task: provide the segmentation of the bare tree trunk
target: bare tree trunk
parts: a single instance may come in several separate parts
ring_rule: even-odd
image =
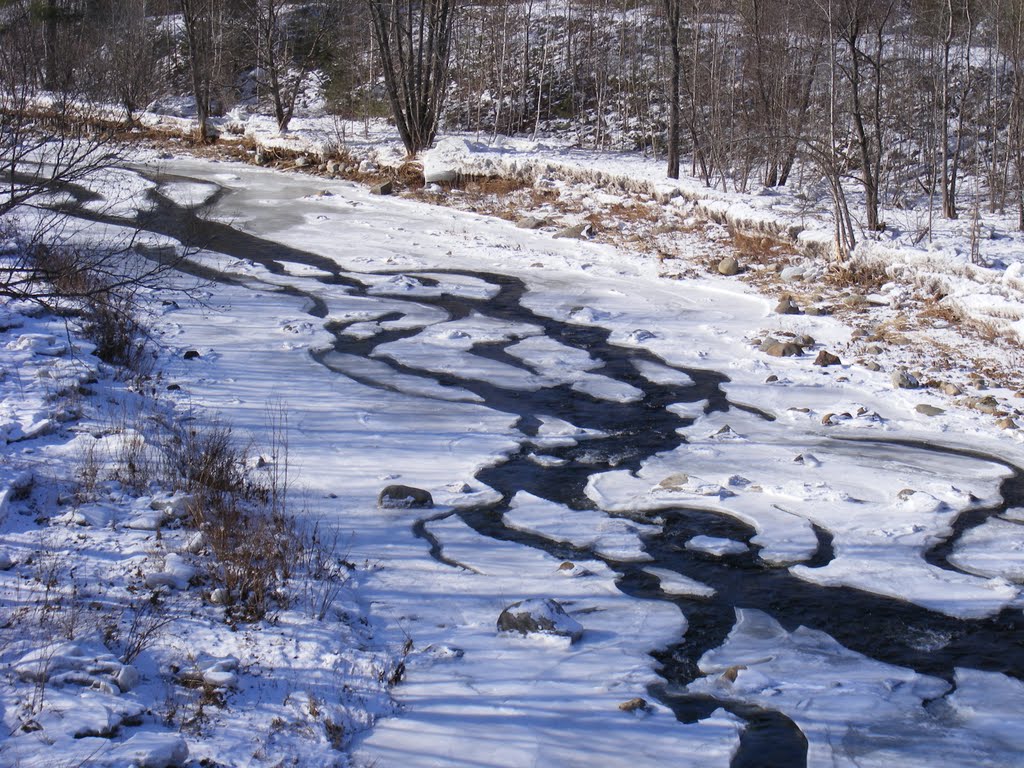
[[[667,173],[668,178],[678,179],[680,164],[680,83],[682,67],[679,37],[681,17],[681,0],[663,0],[666,17],[671,60],[669,90],[668,88],[669,108]]]
[[[373,32],[379,48],[386,88],[398,131],[409,156],[413,157],[433,143],[448,82],[448,72],[452,33],[455,14],[455,0],[426,0],[416,3],[411,0],[368,0],[373,24]]]

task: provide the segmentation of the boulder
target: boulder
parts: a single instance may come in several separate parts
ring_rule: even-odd
[[[775,309],[775,313],[788,315],[793,314],[800,314],[800,309],[793,299],[787,295],[781,299]]]
[[[183,358],[185,360],[190,360],[197,359],[201,357],[200,353],[196,350],[188,350],[184,353]]]
[[[562,606],[556,600],[535,598],[514,603],[503,610],[497,621],[497,628],[500,632],[517,633],[524,635],[537,634],[568,638],[572,642],[579,640],[583,632],[583,627],[577,621],[567,614]]]
[[[803,348],[794,342],[785,342],[770,338],[761,346],[761,350],[770,356],[777,357],[800,356],[803,352]]]
[[[377,503],[379,508],[396,508],[400,509],[421,508],[433,508],[433,497],[428,491],[414,487],[396,484],[387,486],[379,493]]]
[[[547,225],[548,223],[547,218],[529,215],[528,215],[517,220],[516,225],[519,228],[531,230],[535,230]]]
[[[584,223],[566,227],[552,235],[556,239],[582,239],[586,237],[590,234],[591,227],[589,223]]]
[[[814,365],[825,367],[828,366],[841,365],[841,359],[837,356],[825,350],[821,350],[814,361]]]
[[[916,405],[915,409],[916,412],[930,417],[938,416],[944,413],[944,409],[929,404],[924,403]]]
[[[891,376],[891,380],[894,387],[904,389],[917,389],[920,385],[918,381],[913,375],[902,369],[899,369],[892,372]]]
[[[739,273],[741,270],[739,263],[736,258],[729,256],[722,259],[719,263],[717,269],[720,274],[724,276],[733,276]]]
[[[393,194],[394,190],[394,185],[392,181],[388,180],[371,187],[371,193],[375,195],[387,196]]]

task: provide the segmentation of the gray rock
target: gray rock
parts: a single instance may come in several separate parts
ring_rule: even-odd
[[[881,365],[873,360],[872,361],[868,361],[863,365],[867,370],[875,372],[882,370]]]
[[[371,193],[375,195],[379,195],[383,196],[392,195],[394,191],[394,185],[392,181],[389,180],[371,187]]]
[[[814,338],[810,335],[802,334],[804,335],[799,335],[794,338],[795,343],[799,344],[800,346],[807,347],[812,346],[816,343]]]
[[[377,502],[379,508],[397,508],[401,509],[418,508],[433,508],[433,500],[431,494],[426,490],[399,484],[386,486],[379,494]]]
[[[304,155],[300,155],[295,159],[294,164],[294,168],[304,168],[309,166],[311,162],[308,156]]]
[[[341,167],[339,160],[331,159],[326,164],[326,169],[325,169],[328,174],[336,174],[340,171]]]
[[[791,296],[784,296],[779,302],[775,309],[775,313],[788,315],[795,314],[800,314],[800,309]]]
[[[956,396],[962,394],[963,390],[955,384],[951,383],[943,383],[940,388],[943,393],[950,396]]]
[[[553,235],[554,239],[582,239],[588,236],[591,232],[591,227],[589,223],[584,223],[566,227]]]
[[[524,229],[533,230],[538,229],[548,224],[548,220],[546,218],[529,215],[521,218],[516,222],[516,227]]]
[[[497,627],[500,632],[516,632],[525,635],[535,634],[550,635],[569,638],[570,642],[577,642],[583,634],[583,627],[577,621],[567,614],[562,606],[556,600],[544,598],[545,599],[529,599],[512,604],[503,610],[497,621]]]
[[[790,266],[784,268],[780,273],[781,279],[787,282],[791,282],[804,279],[806,275],[806,268],[801,266]]]
[[[992,395],[978,398],[971,398],[968,402],[969,406],[983,413],[994,415],[1000,415],[1000,406],[998,401]]]
[[[724,276],[733,276],[739,273],[741,270],[739,263],[736,258],[729,256],[722,259],[719,263],[717,269],[720,274]]]
[[[928,404],[923,403],[917,405],[915,408],[915,412],[931,417],[937,416],[945,413],[944,409]]]
[[[892,372],[891,376],[891,380],[894,387],[904,389],[916,389],[920,387],[918,380],[913,375],[902,369],[899,369]]]

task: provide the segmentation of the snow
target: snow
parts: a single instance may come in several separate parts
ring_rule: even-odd
[[[966,681],[968,685],[949,699],[955,708],[971,716],[971,704],[978,703],[981,711],[971,719],[982,728],[961,730],[961,723],[926,704],[947,694],[951,687],[946,681],[865,657],[842,647],[824,633],[800,627],[790,633],[761,611],[737,610],[737,622],[724,645],[702,656],[699,667],[707,675],[688,686],[690,692],[705,693],[772,708],[790,717],[808,739],[808,765],[889,766],[895,762],[907,766],[1013,764],[1019,760],[1019,738],[1002,736],[1011,729],[1004,720],[998,734],[993,734],[992,714],[996,702],[1012,705],[1002,715],[1014,718],[1019,711],[1020,683],[995,674],[958,673],[957,682]],[[978,683],[990,677],[997,684],[994,702],[979,701]]]
[[[1000,578],[1019,583],[1024,581],[1024,527],[1022,523],[996,519],[991,519],[981,525],[966,532],[957,544],[950,560],[953,565],[972,574],[993,578]]]
[[[101,367],[58,323],[9,309],[23,327],[4,331],[0,413],[10,461],[0,465],[7,511],[0,541],[11,570],[0,572],[0,600],[44,599],[30,578],[47,546],[87,558],[78,577],[93,587],[109,583],[117,600],[155,593],[175,608],[173,628],[135,661],[136,683],[99,634],[85,634],[66,648],[36,634],[2,651],[4,665],[38,672],[44,658],[92,681],[45,688],[52,704],[43,727],[55,753],[36,756],[37,737],[19,731],[32,675],[0,695],[8,738],[0,759],[28,765],[96,755],[96,763],[196,761],[321,764],[340,759],[328,736],[341,726],[354,761],[387,765],[727,765],[737,747],[742,721],[724,712],[684,725],[657,701],[642,718],[618,710],[660,681],[651,651],[680,641],[689,623],[675,602],[634,598],[619,590],[616,562],[636,563],[672,596],[717,599],[711,587],[647,562],[641,537],[658,534],[662,517],[701,509],[753,530],[749,543],[698,534],[685,544],[713,556],[743,552],[816,585],[852,587],[969,621],[1020,605],[1018,521],[993,519],[966,533],[945,569],[924,556],[949,535],[959,514],[999,503],[1001,483],[1024,458],[1020,437],[995,431],[984,415],[954,403],[937,419],[915,411],[932,393],[892,389],[887,376],[849,363],[836,371],[816,369],[807,358],[769,359],[748,343],[768,332],[810,333],[825,348],[851,343],[851,329],[838,318],[772,315],[772,300],[719,277],[669,280],[638,254],[595,243],[558,240],[496,220],[371,194],[350,184],[179,158],[164,164],[179,179],[160,185],[168,195],[198,200],[215,184],[225,192],[208,216],[323,257],[321,266],[293,263],[277,276],[252,261],[205,252],[192,258],[245,277],[243,284],[207,286],[160,316],[161,380],[181,383],[180,393],[160,393],[179,418],[222,418],[256,445],[266,445],[268,409],[277,404],[288,416],[290,481],[303,502],[301,516],[336,532],[353,572],[320,621],[309,618],[308,595],[258,627],[225,625],[223,601],[192,584],[203,543],[181,525],[185,500],[104,484],[102,497],[36,523],[35,509],[13,498],[16,478],[29,467],[63,467],[70,477],[85,445],[116,453],[140,430],[99,428],[95,416],[80,429],[59,392],[96,379]],[[998,710],[1021,711],[1018,680],[960,668],[953,683],[867,658],[815,630],[784,628],[769,615],[744,607],[726,643],[705,654],[689,691],[778,710],[794,721],[810,741],[810,765],[1013,764],[1020,745],[998,728]],[[591,475],[585,490],[596,509],[576,510],[519,490],[502,519],[513,529],[579,549],[571,564],[530,546],[481,535],[459,512],[500,498],[475,475],[519,452],[551,465],[559,460],[544,453],[602,437],[599,431],[544,413],[536,434],[471,390],[475,383],[523,393],[567,385],[613,408],[636,400],[641,390],[602,372],[594,354],[545,336],[540,325],[474,312],[456,316],[425,302],[433,297],[492,299],[497,288],[485,279],[446,274],[445,269],[490,270],[523,280],[523,304],[539,316],[607,332],[613,346],[645,349],[662,362],[638,362],[637,375],[662,386],[694,387],[701,374],[720,373],[723,399],[671,404],[683,443],[645,458],[638,467]],[[515,601],[556,599],[584,630],[578,643],[538,642],[497,632],[497,616]],[[154,708],[168,686],[191,707],[181,674],[195,674],[226,697],[205,731],[174,732],[151,713],[133,725],[138,706]],[[394,481],[429,490],[438,508],[377,510],[376,493]],[[346,322],[349,341],[398,331],[369,358],[337,351],[323,323]],[[474,163],[499,162],[485,150],[456,144],[426,163],[443,169],[468,153]],[[333,264],[370,288],[364,296],[320,280]],[[547,150],[507,146],[499,164],[546,162]],[[820,549],[816,528],[831,536],[834,558],[821,567],[807,565]],[[509,341],[510,362],[477,355],[477,346]],[[639,174],[630,158],[590,159],[594,165]],[[104,372],[97,398],[129,396]],[[737,216],[769,215],[724,197],[720,204]],[[705,242],[682,232],[680,246],[702,259]],[[303,314],[313,296],[327,304],[324,320]],[[889,442],[895,439],[963,449],[940,452]],[[62,703],[71,691],[89,705],[75,715]],[[565,168],[583,156],[558,151]],[[153,304],[175,295],[169,288],[150,297]],[[115,730],[111,738],[73,735]]]
[[[643,524],[628,520],[612,517],[595,510],[573,510],[525,492],[518,492],[511,501],[509,510],[503,516],[505,521],[510,527],[538,535],[553,541],[566,542],[579,549],[588,549],[601,556],[618,561],[641,561],[651,559],[643,550],[641,535],[653,535],[661,529],[657,526]]]
[[[648,566],[642,570],[658,579],[663,592],[669,595],[678,596],[711,597],[716,593],[714,589],[698,581],[667,569]]]
[[[699,535],[688,540],[685,545],[686,549],[718,557],[736,554],[742,554],[748,551],[747,545],[741,542],[725,538]]]

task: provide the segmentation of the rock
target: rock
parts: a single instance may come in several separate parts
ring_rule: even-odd
[[[618,704],[618,708],[622,711],[630,713],[642,714],[647,712],[650,710],[650,706],[645,699],[638,697]]]
[[[571,578],[583,577],[592,575],[592,572],[586,568],[570,561],[566,561],[560,564],[557,570],[560,575]]]
[[[773,373],[765,379],[765,384],[775,383],[779,381],[779,377]]]
[[[190,360],[197,359],[201,357],[200,353],[196,350],[188,350],[184,353],[183,358],[185,360]]]
[[[144,731],[136,734],[117,747],[114,753],[119,761],[117,764],[139,768],[179,768],[188,762],[189,750],[183,737],[175,733],[168,733]]]
[[[789,266],[782,269],[783,270],[779,273],[781,279],[787,282],[792,282],[803,279],[806,275],[806,267],[800,266]]]
[[[379,493],[377,503],[379,508],[417,509],[434,507],[431,494],[426,490],[404,485],[397,484],[387,486]]]
[[[736,681],[739,672],[747,669],[746,665],[733,665],[724,670],[720,677],[721,680],[733,683]]]
[[[877,355],[882,353],[884,351],[882,347],[876,344],[873,344],[866,347],[864,351],[867,354]]]
[[[521,218],[515,223],[518,228],[532,230],[538,229],[547,225],[548,221],[546,218],[529,215]]]
[[[341,165],[339,161],[333,159],[326,162],[326,173],[333,175],[339,173],[341,169]]]
[[[991,415],[1000,415],[999,403],[993,396],[989,395],[981,398],[971,398],[968,402],[969,406],[983,413]]]
[[[852,308],[859,308],[867,303],[866,297],[860,294],[851,294],[842,298],[842,303],[846,306]]]
[[[869,361],[864,364],[864,366],[867,370],[876,372],[882,370],[881,365],[874,361]]]
[[[784,342],[772,339],[771,343],[766,345],[762,344],[761,350],[770,356],[778,357],[800,356],[803,352],[803,348],[794,342]]]
[[[841,365],[841,361],[839,357],[825,350],[821,350],[814,361],[814,365],[823,366],[823,367],[837,365]]]
[[[902,389],[917,389],[920,385],[918,381],[914,376],[903,369],[899,369],[892,372],[891,376],[891,380],[894,387]]]
[[[796,314],[800,314],[800,309],[793,299],[787,295],[781,299],[775,309],[775,313],[789,315]]]
[[[295,159],[293,167],[298,169],[308,167],[311,163],[309,157],[305,155],[300,155]]]
[[[261,166],[267,164],[269,160],[268,156],[261,150],[257,150],[254,157],[254,163]]]
[[[14,566],[14,562],[10,556],[7,552],[0,552],[0,571],[8,571]]]
[[[584,223],[566,227],[553,235],[554,239],[583,239],[591,234],[591,225],[588,223]]]
[[[938,416],[946,412],[943,409],[929,404],[924,403],[916,405],[915,409],[916,412],[930,417]]]
[[[385,196],[393,194],[394,190],[394,185],[392,181],[388,180],[371,187],[371,194]]]
[[[545,598],[534,598],[514,603],[503,610],[497,621],[497,629],[501,632],[517,632],[525,636],[532,634],[548,635],[567,638],[572,642],[578,641],[583,634],[583,627],[577,621],[567,614],[562,606],[556,600]]]
[[[724,276],[733,276],[739,273],[741,270],[739,263],[736,258],[729,256],[722,259],[719,263],[717,269],[719,273]]]
[[[794,341],[801,346],[806,347],[812,346],[816,343],[814,338],[812,336],[805,334],[795,336]]]
[[[1018,429],[1018,426],[1014,419],[1008,416],[1000,419],[995,423],[1000,429],[1009,430],[1013,430]]]

